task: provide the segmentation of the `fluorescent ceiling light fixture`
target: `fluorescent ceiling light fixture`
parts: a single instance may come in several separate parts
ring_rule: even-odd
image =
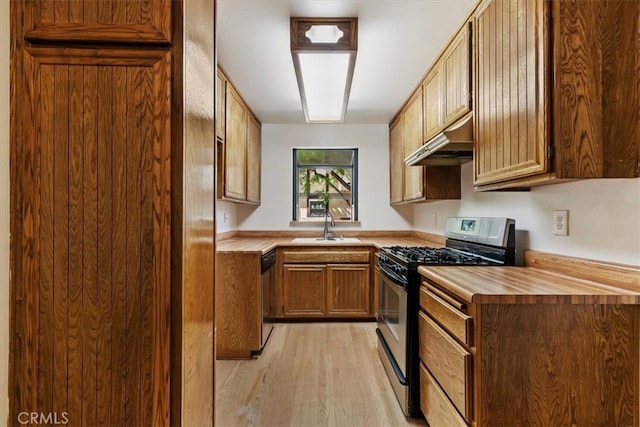
[[[291,18],[291,51],[306,123],[338,123],[344,121],[355,63],[357,47],[357,18]]]

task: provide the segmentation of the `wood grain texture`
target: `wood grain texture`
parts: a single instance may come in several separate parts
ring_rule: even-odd
[[[276,326],[261,356],[255,360],[232,361],[218,361],[216,365],[218,384],[216,388],[216,425],[227,426],[244,426],[251,424],[258,426],[290,425],[295,426],[326,425],[350,427],[379,426],[426,426],[425,419],[405,418],[376,352],[377,340],[374,322],[339,323],[315,323],[283,323]]]
[[[404,158],[421,147],[424,141],[423,136],[423,94],[422,87],[419,87],[410,98],[402,113],[404,117],[403,124],[403,134]],[[425,198],[425,190],[424,186],[425,172],[423,167],[408,166],[404,163],[404,186],[403,201],[408,201]]]
[[[471,110],[470,100],[471,98],[471,68],[470,55],[471,29],[470,25],[465,25],[454,37],[447,47],[440,60],[442,63],[443,87],[443,101],[444,106],[442,125],[444,128],[453,123]],[[425,107],[427,104],[425,93]],[[429,138],[425,134],[425,139]]]
[[[225,122],[226,112],[226,90],[227,78],[223,71],[217,66],[216,79],[216,138],[225,141],[225,128],[226,124]]]
[[[630,289],[603,281],[592,281],[528,267],[458,267],[454,268],[442,267],[422,267],[418,268],[419,273],[431,283],[437,283],[438,287],[467,303],[502,304],[640,304],[640,288]]]
[[[631,291],[640,291],[640,266],[627,265],[580,258],[570,257],[530,250],[524,251],[524,262],[527,267],[531,267],[553,272],[572,277],[579,278],[615,286]]]
[[[441,325],[445,329],[463,344],[470,345],[472,341],[472,321],[471,317],[454,307],[436,293],[436,288],[425,286],[421,286],[420,293],[420,307]]]
[[[456,342],[449,334],[437,325],[434,320],[421,311],[419,315],[419,345],[420,359],[430,372],[451,401],[466,420],[470,422],[472,418],[472,357],[469,351]]]
[[[205,0],[172,1],[173,40],[172,51],[173,57],[171,86],[162,88],[166,98],[172,100],[171,121],[171,169],[163,170],[171,179],[171,224],[163,222],[158,225],[170,226],[172,231],[171,250],[166,252],[172,260],[159,266],[171,269],[171,303],[171,376],[171,408],[170,417],[171,425],[213,426],[215,374],[215,192],[213,181],[216,175],[215,100],[215,1]],[[169,387],[157,388],[159,393],[169,393]]]
[[[637,34],[640,20],[640,7],[637,2],[575,1],[571,2],[558,2],[553,4],[553,17],[559,24],[554,27],[555,97],[554,105],[555,115],[561,120],[556,120],[554,135],[558,175],[566,178],[585,177],[640,177],[638,150],[640,137],[637,125],[639,96],[637,83],[640,76],[638,72],[638,40],[628,34]]]
[[[426,141],[438,134],[442,129],[444,125],[444,108],[445,108],[443,67],[442,61],[437,61],[430,69],[422,83],[423,99],[423,140]]]
[[[170,137],[167,127],[170,117],[168,90],[170,57],[166,52],[147,56],[141,50],[136,65],[134,51],[117,58],[123,48],[70,49],[77,54],[65,59],[64,48],[52,44],[24,47],[25,35],[39,19],[97,20],[99,11],[105,18],[104,4],[73,2],[12,2],[12,81],[16,91],[12,101],[12,193],[12,294],[16,303],[12,305],[12,385],[11,420],[17,420],[18,411],[68,412],[70,424],[102,425],[106,423],[167,424],[169,420],[167,387],[169,376],[168,344],[169,340],[169,270],[154,269],[154,265],[169,265],[170,196],[168,176]],[[156,218],[165,225],[154,227]]]
[[[247,202],[259,205],[261,196],[261,156],[262,152],[261,135],[261,126],[257,119],[252,114],[248,114],[247,129],[247,140],[246,144],[247,148],[246,185],[247,185],[246,194]]]
[[[289,264],[285,264],[283,272],[282,290],[283,302],[282,312],[284,316],[303,317],[315,317],[327,315],[326,265],[319,265],[307,264],[303,265]]]
[[[504,0],[486,0],[479,5],[475,14],[476,23],[474,32],[475,48],[475,126],[474,185],[482,185],[540,174],[548,171],[546,144],[550,132],[548,107],[549,103],[549,70],[546,57],[548,53],[548,4],[543,1],[515,2]],[[512,80],[516,75],[510,71],[514,66],[519,70],[517,81]],[[511,96],[515,90],[517,97]]]
[[[32,3],[33,22],[25,28],[25,39],[38,42],[85,42],[141,44],[150,45],[158,44],[167,45],[171,42],[171,3],[164,0],[151,0],[147,2],[136,0],[124,2],[68,0],[57,1],[47,0],[37,0]]]
[[[545,425],[636,425],[640,422],[638,406],[639,351],[638,346],[640,305],[539,305],[481,305],[478,323],[478,346],[476,354],[477,392],[481,397],[476,422],[478,426],[491,425],[516,425],[524,422]]]
[[[333,315],[340,316],[369,317],[371,312],[370,302],[371,288],[370,264],[329,264],[327,267],[327,313],[329,316]]]
[[[224,186],[219,194],[222,197],[242,201],[246,201],[246,197],[247,147],[246,149],[248,111],[241,97],[233,86],[229,82],[226,86],[227,90],[226,95],[225,132],[224,157],[221,165],[224,169]]]
[[[404,148],[403,144],[404,132],[403,116],[401,114],[395,121],[391,123],[389,130],[389,155],[390,161],[389,165],[390,171],[390,204],[402,203],[403,199],[404,177]]]
[[[216,346],[217,350],[216,358],[249,358],[252,351],[260,351],[261,343],[262,305],[262,295],[260,265],[260,254],[232,253],[217,253],[216,258]]]
[[[422,411],[430,425],[435,426],[453,426],[465,427],[468,425],[458,412],[445,393],[440,387],[437,382],[422,363],[420,365],[420,404]]]
[[[283,262],[288,263],[369,263],[370,252],[367,250],[353,250],[349,248],[338,248],[330,250],[324,250],[320,251],[300,249],[296,251],[289,250],[283,251]]]

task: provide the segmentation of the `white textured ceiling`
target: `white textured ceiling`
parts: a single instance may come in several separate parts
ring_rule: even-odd
[[[262,123],[304,123],[304,119],[289,47],[289,20],[290,16],[309,17],[358,17],[358,52],[345,123],[388,123],[469,12],[476,0],[217,0],[218,61]]]

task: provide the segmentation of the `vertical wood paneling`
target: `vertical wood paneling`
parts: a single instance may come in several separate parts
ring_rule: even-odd
[[[510,119],[511,128],[509,134],[511,140],[517,141],[520,137],[520,126],[519,95],[520,88],[519,83],[520,72],[518,59],[519,55],[518,37],[510,37],[510,49],[509,53],[510,59],[509,91]],[[510,0],[509,5],[509,16],[510,26],[509,31],[511,35],[516,35],[518,30],[518,11],[517,4],[518,0]],[[506,164],[512,164],[518,160],[518,144],[509,144],[510,150],[505,150],[505,160]]]
[[[548,67],[545,55],[548,50],[546,32],[548,16],[546,2],[538,0],[527,1],[503,0],[484,0],[475,15],[479,29],[476,33],[478,85],[475,98],[476,132],[475,184],[480,185],[526,177],[547,172],[546,150],[548,127],[547,89]]]
[[[55,143],[54,160],[55,169],[54,174],[54,240],[55,244],[54,259],[54,322],[53,326],[54,342],[54,378],[53,411],[61,412],[68,411],[69,405],[68,397],[69,381],[68,375],[69,351],[68,341],[69,333],[69,318],[68,314],[69,300],[69,262],[70,258],[69,235],[69,138],[69,66],[56,66],[54,72],[55,97],[54,102],[54,120],[55,126],[53,133]]]
[[[110,410],[113,401],[111,393],[112,375],[111,349],[113,345],[111,333],[112,329],[112,289],[116,284],[114,271],[113,230],[113,216],[112,212],[115,201],[113,197],[113,182],[115,177],[112,173],[114,165],[113,160],[113,130],[114,120],[112,107],[113,103],[113,71],[106,67],[100,67],[97,72],[97,163],[97,219],[98,241],[97,280],[97,323],[98,327],[97,342],[96,379],[96,419],[97,425],[110,425]]]
[[[111,409],[111,424],[116,425],[124,425],[126,408],[128,395],[127,390],[127,356],[129,345],[126,326],[127,316],[127,241],[128,231],[127,178],[128,164],[130,160],[127,151],[127,118],[129,113],[127,100],[129,92],[129,88],[127,84],[127,70],[122,67],[116,67],[112,70],[113,76],[113,87],[112,92],[113,102],[111,106],[113,113],[113,131],[111,143],[113,144],[112,164],[113,176],[112,187],[113,195],[112,218],[113,261],[112,272],[113,282],[111,286],[112,300],[112,310],[110,314],[113,329],[111,353],[112,375],[111,398],[113,403]]]
[[[508,120],[503,111],[503,91],[505,84],[503,76],[503,71],[508,64],[504,55],[503,46],[503,40],[511,36],[504,33],[503,23],[504,5],[509,5],[507,1],[495,2],[495,7],[493,7],[495,19],[495,49],[494,53],[495,57],[495,67],[492,82],[495,86],[495,114],[496,132],[494,149],[492,155],[492,169],[504,169],[503,156],[503,152],[506,146],[511,142],[505,138],[504,131],[505,124]]]
[[[40,213],[42,234],[40,255],[39,306],[40,315],[38,321],[39,356],[38,367],[38,397],[37,408],[51,409],[53,405],[54,350],[54,335],[48,326],[54,324],[53,298],[54,294],[54,196],[55,170],[53,129],[55,125],[54,118],[54,72],[53,67],[42,67],[40,71],[40,85],[35,103],[41,105],[40,116],[36,119],[37,127],[37,137],[41,142],[41,202],[41,209]]]
[[[152,345],[152,336],[154,332],[152,313],[154,302],[154,281],[160,278],[154,275],[153,266],[155,253],[154,240],[154,216],[160,214],[155,211],[154,200],[154,190],[157,181],[152,170],[152,164],[155,160],[156,153],[155,140],[155,134],[153,126],[145,126],[141,128],[140,142],[140,163],[138,172],[140,176],[140,232],[140,306],[139,310],[140,318],[140,396],[153,396],[151,380],[153,365],[153,356],[155,349]],[[154,111],[153,100],[145,94],[152,93],[153,76],[150,70],[140,70],[141,97],[139,105],[142,123],[152,124]],[[151,424],[153,398],[141,399],[140,406],[141,421],[145,424]],[[158,292],[162,289],[159,285]]]
[[[126,365],[127,375],[125,417],[125,424],[138,425],[143,423],[140,417],[141,399],[140,380],[141,358],[141,338],[140,333],[141,309],[140,304],[141,282],[141,266],[139,261],[141,256],[141,214],[140,210],[141,176],[141,149],[140,145],[142,117],[141,98],[141,74],[139,69],[127,69],[128,98],[126,100],[128,109],[126,134],[127,146],[126,152],[127,160],[127,168],[125,172],[127,183],[126,188],[127,212],[126,277],[126,292],[127,304],[125,330],[127,337]]]
[[[69,268],[68,335],[68,379],[69,395],[68,406],[70,419],[82,420],[83,389],[82,385],[83,377],[82,363],[83,355],[82,293],[83,279],[83,178],[83,127],[82,104],[83,75],[81,66],[71,66],[69,70],[69,77],[70,103],[68,107],[69,111],[69,245]]]
[[[83,90],[82,120],[83,128],[83,158],[82,162],[83,176],[83,234],[82,238],[83,258],[82,303],[82,333],[83,337],[82,358],[83,398],[82,419],[84,425],[96,425],[97,406],[96,397],[96,381],[98,326],[97,312],[98,296],[98,284],[97,269],[98,259],[97,200],[97,128],[96,113],[97,89],[97,67],[82,67],[84,81]]]
[[[97,16],[97,23],[104,24],[113,23],[113,6],[111,0],[103,0],[97,2],[97,8],[96,12]]]

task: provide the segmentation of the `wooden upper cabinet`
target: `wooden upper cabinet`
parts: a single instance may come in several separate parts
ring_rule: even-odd
[[[390,203],[393,204],[399,203],[403,201],[404,175],[404,158],[403,135],[403,117],[401,113],[396,120],[390,125],[390,165]]]
[[[216,126],[216,135],[217,139],[224,141],[225,137],[225,129],[226,125],[225,121],[226,113],[226,94],[227,78],[218,67],[216,75],[216,120],[215,118]]]
[[[480,190],[530,186],[570,179],[620,177],[632,178],[640,176],[640,65],[640,38],[627,35],[637,34],[640,26],[640,2],[619,2],[583,0],[568,2],[485,0],[478,6],[474,31],[475,59],[474,73],[475,91],[475,187]]]
[[[444,91],[441,62],[437,62],[429,71],[422,84],[423,92],[423,138],[425,141],[430,139],[442,131],[444,124],[444,98],[443,93]]]
[[[218,188],[218,198],[240,203],[251,204],[260,204],[261,168],[261,124],[253,114],[225,73],[218,66],[216,82],[216,108],[218,112],[216,119],[216,133],[218,156],[218,170],[217,174]]]
[[[475,16],[474,42],[475,46],[475,138],[474,169],[476,186],[538,175],[549,170],[547,147],[549,136],[549,69],[547,61],[549,51],[548,28],[549,24],[548,2],[543,0],[512,1],[502,0],[484,0],[478,7]]]
[[[261,176],[261,128],[260,124],[250,112],[248,115],[247,142],[247,185],[246,196],[248,202],[260,204]]]
[[[423,142],[423,127],[422,123],[423,113],[423,102],[422,87],[419,87],[408,102],[403,112],[404,120],[403,143],[405,156],[409,155],[422,146]],[[408,201],[424,197],[424,168],[417,166],[409,166],[405,165],[404,188],[403,200]]]
[[[467,23],[457,34],[447,48],[442,57],[441,62],[442,71],[444,82],[444,109],[443,128],[453,123],[471,110],[470,81],[471,76],[470,71],[470,59],[471,23]],[[428,104],[425,99],[425,106]],[[425,110],[425,118],[427,114]]]
[[[247,165],[246,161],[247,153],[246,143],[247,135],[247,118],[248,112],[240,96],[231,85],[227,85],[226,96],[226,138],[224,146],[224,166],[225,170],[224,177],[224,197],[242,201],[246,200],[246,171]]]
[[[145,44],[168,45],[171,41],[171,0],[84,1],[72,0],[33,0],[28,2],[33,18],[33,24],[25,35],[25,39],[32,41],[63,42],[89,42],[93,41],[102,43],[125,42],[129,44]]]
[[[640,1],[588,1],[552,2],[553,30],[554,87],[553,92],[554,129],[553,133],[555,174],[559,178],[632,178],[640,175]]]

